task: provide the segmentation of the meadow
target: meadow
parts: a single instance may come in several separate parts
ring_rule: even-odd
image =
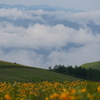
[[[79,78],[73,76],[67,75],[62,74],[53,72],[46,69],[39,68],[33,67],[22,65],[16,63],[16,64],[8,62],[2,61],[0,61],[0,81],[3,82],[7,81],[12,82],[16,81],[19,82],[28,82],[32,83],[35,82],[50,81],[61,81],[59,82],[63,81],[62,82],[66,80],[70,81],[83,80]]]
[[[62,82],[53,82],[55,81],[49,82],[47,81],[43,82],[27,83],[13,82],[15,83],[5,82],[1,82],[0,85],[0,100],[100,100],[100,82],[96,82],[84,81],[83,82],[78,80],[79,81],[70,82],[66,81]]]
[[[22,65],[8,62],[0,61],[0,100],[100,100],[100,82],[85,81],[85,80],[72,76],[58,73],[44,69],[32,67]]]

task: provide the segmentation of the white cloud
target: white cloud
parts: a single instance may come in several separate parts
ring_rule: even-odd
[[[32,16],[30,12],[29,14],[29,11],[21,10],[16,8],[8,9],[3,8],[1,9],[0,10],[0,17],[3,18],[5,17],[12,20],[21,19],[26,19],[37,20],[44,21],[41,16]]]
[[[91,21],[95,23],[96,25],[100,25],[100,10],[96,11],[79,12],[77,13],[68,12],[60,11],[54,11],[50,12],[41,10],[21,10],[16,8],[10,9],[6,9],[2,8],[4,9],[0,9],[0,17],[3,17],[1,18],[5,17],[12,20],[21,19],[25,19],[36,20],[41,21],[45,23],[47,21],[41,17],[43,16],[41,15],[48,15],[49,17],[51,16],[55,16],[56,19],[61,20],[67,20],[73,22],[79,23],[81,24],[85,24],[85,25]]]
[[[9,52],[5,53],[4,50],[0,49],[0,60],[7,61],[14,63],[14,62],[25,65],[37,67],[41,67],[42,69],[43,65],[43,56],[39,54],[36,53],[36,52],[29,50],[25,50],[21,49],[23,50],[17,49],[13,49]]]
[[[4,50],[1,49],[0,52],[0,59],[5,61],[14,62],[21,64],[27,65],[30,66],[45,68],[48,68],[50,66],[54,67],[57,63],[57,65],[59,64],[67,66],[67,65],[71,65],[73,66],[78,65],[78,66],[82,64],[90,62],[97,61],[100,59],[100,51],[99,53],[100,49],[100,45],[93,43],[95,44],[90,44],[82,46],[83,47],[75,48],[71,48],[68,50],[52,50],[50,54],[46,56],[43,54],[39,54],[37,53],[33,50],[17,49],[13,49],[9,52],[5,53]]]
[[[56,64],[73,65],[80,65],[84,63],[95,61],[99,60],[100,59],[99,54],[100,56],[100,44],[99,46],[100,40],[100,34],[93,34],[92,30],[89,29],[86,24],[90,22],[88,21],[93,21],[96,25],[100,25],[100,11],[95,11],[74,13],[68,12],[59,11],[53,12],[49,12],[41,10],[34,10],[28,11],[20,10],[15,8],[13,9],[0,9],[0,17],[4,18],[5,17],[9,18],[10,19],[15,20],[19,18],[25,19],[40,20],[45,22],[46,21],[42,19],[41,15],[45,14],[46,15],[50,16],[54,16],[59,20],[65,19],[74,22],[80,23],[84,25],[86,27],[82,28],[79,28],[79,30],[67,27],[62,24],[58,24],[54,26],[45,25],[41,25],[37,23],[33,25],[29,25],[27,28],[19,26],[15,26],[13,23],[3,22],[0,23],[0,59],[3,60],[12,62],[16,62],[22,64],[39,67],[46,68],[51,65],[52,67]],[[78,45],[82,45],[79,47],[70,47],[69,49],[65,49],[62,47],[67,47],[68,43],[73,43]],[[48,54],[40,53],[36,51],[39,50],[49,51]],[[6,52],[2,49],[6,49],[7,52]],[[33,14],[38,15],[34,17]]]
[[[48,13],[50,13],[41,9],[38,10],[30,10],[25,13],[37,15],[42,15]]]
[[[76,13],[68,12],[62,12],[64,11],[60,12],[59,11],[57,12],[59,16],[55,17],[59,19],[64,19],[74,22],[83,23],[83,22],[87,24],[88,23],[90,22],[88,21],[93,21],[95,24],[100,25],[100,16],[99,18],[100,14],[100,11],[94,11],[80,12]]]
[[[99,57],[100,53],[99,51],[100,49],[100,45],[98,44],[89,44],[87,45],[82,46],[84,47],[74,48],[70,48],[69,50],[65,50],[59,51],[58,50],[54,51],[50,54],[49,53],[48,59],[48,63],[47,61],[48,65],[49,65],[53,66],[57,64],[57,65],[60,64],[67,66],[68,65],[72,65],[73,66],[78,65],[79,66],[85,63],[92,62],[100,60],[100,55]]]
[[[76,22],[82,24],[82,23],[86,24],[90,22],[91,21],[95,23],[96,25],[100,25],[100,16],[99,18],[100,14],[100,10],[96,11],[91,11],[81,12],[73,13],[71,12],[57,11],[50,12],[41,10],[32,10],[28,12],[31,14],[35,14],[40,16],[44,14],[44,15],[53,16],[55,16],[59,21],[59,19],[64,20],[64,19],[72,22]]]
[[[6,23],[1,23],[0,28],[0,47],[20,47],[27,48],[25,47],[32,49],[38,49],[42,47],[53,48],[60,48],[67,45],[69,43],[74,43],[83,44],[83,45],[88,43],[99,42],[100,42],[100,36],[98,35],[99,36],[93,35],[93,33],[87,28],[88,29],[84,29],[80,28],[79,30],[75,30],[71,28],[67,27],[66,27],[63,25],[59,24],[55,26],[47,26],[38,24],[32,25],[31,25],[27,28],[19,27],[12,25],[14,24]]]
[[[81,28],[78,30],[72,29],[74,28],[65,27],[65,26],[60,24],[53,26],[47,26],[38,24],[32,25],[31,25],[27,28],[26,28],[15,26],[13,24],[5,22],[6,23],[0,23],[0,59],[12,62],[16,62],[22,64],[39,67],[46,68],[51,65],[52,66],[54,66],[56,64],[63,64],[67,66],[68,64],[71,65],[79,65],[87,62],[99,60],[100,59],[99,54],[100,56],[100,44],[99,46],[100,40],[100,34],[98,34],[94,35],[91,30],[90,31],[87,27],[83,29]],[[82,46],[77,48],[75,47],[71,47],[68,49],[62,49],[62,47],[67,46],[68,43],[72,43],[84,45]],[[41,48],[44,50],[49,50],[50,48],[50,52],[46,55],[42,53],[40,54],[33,50],[41,50]],[[7,50],[7,52],[6,54],[3,50],[3,48]],[[8,52],[9,47],[11,50],[9,51]],[[11,48],[15,48],[13,49],[11,49]]]

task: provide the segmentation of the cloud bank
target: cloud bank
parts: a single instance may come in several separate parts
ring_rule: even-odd
[[[96,25],[100,25],[100,21],[99,15],[100,17],[100,11],[90,12],[83,12],[75,13],[60,11],[49,12],[41,10],[22,10],[15,8],[13,9],[0,9],[1,15],[0,13],[0,18],[6,18],[6,21],[2,20],[0,22],[0,59],[3,60],[12,62],[16,62],[22,64],[36,67],[47,68],[50,66],[54,66],[57,64],[61,64],[67,66],[67,65],[71,65],[73,66],[78,65],[78,66],[84,63],[95,61],[99,60],[100,58],[100,44],[99,46],[100,40],[100,34],[99,32],[94,34],[94,33],[90,27],[88,27],[88,23],[93,22],[95,26]],[[19,24],[19,26],[14,24],[14,20],[18,21],[18,19],[22,20],[24,19],[25,20],[29,19],[30,20],[34,22],[35,23],[29,23],[27,28]],[[70,27],[63,24],[66,20],[70,22],[74,22],[78,24],[80,29],[76,29],[70,26]],[[49,18],[50,16],[50,21],[52,16],[53,20],[58,22],[58,23],[51,25],[49,23]],[[7,20],[10,18],[11,22]],[[35,22],[34,21],[38,20],[39,22]],[[43,23],[39,23],[40,21],[44,22]],[[59,20],[63,22],[59,23]]]
[[[83,24],[88,23],[91,21],[95,23],[96,25],[100,25],[100,16],[99,18],[100,14],[100,11],[91,11],[83,12],[73,13],[71,12],[57,11],[50,12],[46,11],[41,10],[43,9],[37,10],[22,10],[15,8],[11,9],[7,9],[3,8],[1,9],[0,10],[1,14],[0,15],[1,18],[5,17],[9,19],[15,20],[20,19],[26,19],[35,20],[44,21],[45,23],[45,19],[42,18],[42,15],[45,15],[50,17],[51,16],[55,16],[55,18],[57,18],[59,20],[66,20],[79,23],[85,23]]]

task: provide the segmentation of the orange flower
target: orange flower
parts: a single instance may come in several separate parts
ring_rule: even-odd
[[[75,88],[74,90],[73,88],[71,91],[71,94],[75,94],[76,92]]]
[[[6,94],[5,97],[6,100],[12,100],[11,96],[8,94]]]
[[[69,94],[68,92],[65,92],[61,94],[60,99],[63,100],[74,100],[74,97]]]
[[[97,88],[98,92],[100,92],[100,86]]]
[[[65,92],[63,92],[60,97],[62,100],[66,100],[69,95],[69,93]]]
[[[50,96],[51,99],[55,98],[59,96],[57,93],[55,93],[51,95]]]

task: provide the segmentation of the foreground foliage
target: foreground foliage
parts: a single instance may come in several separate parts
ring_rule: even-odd
[[[83,82],[79,81],[71,82],[66,81],[62,83],[58,82],[46,82],[48,81],[44,82],[28,83],[22,83],[16,82],[12,83],[8,82],[0,82],[0,100],[100,100],[100,82],[89,82],[85,81]]]

